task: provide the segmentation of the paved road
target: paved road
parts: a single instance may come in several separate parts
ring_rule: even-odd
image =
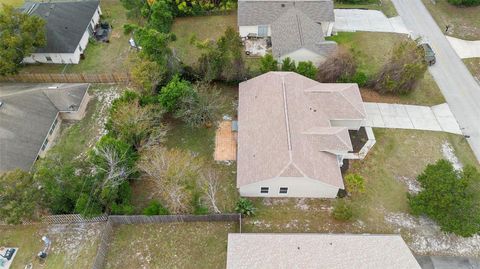
[[[436,256],[415,256],[420,265],[424,269],[480,269],[480,260],[476,259],[477,258],[460,257]]]
[[[467,139],[478,160],[480,160],[480,86],[476,81],[452,48],[440,29],[420,0],[393,0],[394,5],[402,18],[407,28],[415,35],[424,37],[428,40],[436,54],[437,58],[437,63],[429,69],[447,101],[464,134],[471,137]]]

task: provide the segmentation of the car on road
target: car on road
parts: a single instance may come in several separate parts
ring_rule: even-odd
[[[423,43],[419,45],[424,49],[425,55],[425,60],[428,65],[431,66],[436,63],[436,59],[435,54],[433,50],[429,44],[427,43]]]

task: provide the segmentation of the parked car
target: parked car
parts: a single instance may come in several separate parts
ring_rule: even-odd
[[[427,43],[422,43],[421,45],[425,52],[425,60],[428,65],[431,66],[436,63],[436,59],[435,54],[433,50],[429,44]]]

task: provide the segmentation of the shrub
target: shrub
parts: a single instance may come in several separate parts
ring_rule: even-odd
[[[252,201],[245,198],[240,198],[237,202],[235,209],[236,212],[240,213],[245,216],[254,216],[256,211],[256,209],[254,206]]]
[[[461,6],[471,6],[480,5],[480,0],[448,0],[449,3],[454,5]]]
[[[288,57],[284,59],[283,59],[281,67],[282,72],[283,71],[288,71],[295,72],[296,70],[296,64],[294,60],[290,60],[292,59]]]
[[[351,206],[350,203],[343,199],[338,199],[335,203],[332,214],[335,220],[348,221],[352,219],[353,217],[353,211]]]
[[[389,59],[383,66],[373,80],[372,85],[375,90],[383,94],[387,93],[404,94],[411,92],[422,77],[427,69],[427,65],[424,59],[425,55],[424,49],[414,41],[410,40],[405,40],[397,45],[393,50]]]
[[[127,35],[133,32],[138,26],[134,24],[124,24],[123,27],[125,36],[126,35]]]
[[[221,96],[220,91],[215,87],[213,87],[208,84],[199,84],[195,86],[195,94],[185,96],[180,100],[180,104],[175,114],[175,117],[180,119],[192,127],[200,127],[215,123],[220,118],[220,114],[221,102],[220,104]]]
[[[356,73],[356,69],[357,67],[353,55],[347,50],[339,47],[335,53],[331,56],[326,59],[326,61],[321,64],[318,69],[317,78],[318,81],[326,83],[332,83],[339,82],[339,80],[346,82]]]
[[[352,194],[360,194],[365,192],[365,181],[363,177],[357,174],[348,174],[345,178],[346,190]]]
[[[185,97],[194,94],[192,85],[187,81],[179,79],[181,78],[177,75],[172,78],[172,79],[166,86],[161,89],[159,96],[159,100],[161,105],[169,112],[174,112],[178,108],[180,104],[180,100]]]
[[[144,207],[143,214],[146,215],[150,216],[155,215],[169,215],[170,213],[168,209],[163,206],[160,202],[156,200],[152,200],[148,205],[145,209]]]
[[[363,72],[358,72],[358,70],[352,78],[351,78],[349,82],[356,83],[357,83],[359,87],[364,87],[368,85],[369,79],[367,75]]]
[[[297,67],[296,70],[297,73],[302,75],[311,79],[314,79],[316,76],[317,72],[317,68],[315,67],[311,61],[306,62],[302,61],[303,62],[299,62]]]
[[[157,0],[150,6],[150,14],[148,24],[149,27],[154,29],[162,33],[166,33],[170,32],[170,29],[172,25],[174,17],[172,9],[170,5],[167,1],[163,0]]]
[[[417,195],[408,195],[409,204],[414,215],[425,215],[436,221],[440,226],[443,231],[450,232],[463,236],[472,236],[480,231],[480,202],[477,194],[480,181],[480,175],[474,166],[465,166],[463,171],[456,171],[451,163],[445,160],[440,160],[433,164],[428,165],[422,173],[416,178],[420,183],[422,189]]]
[[[273,54],[267,54],[261,58],[261,63],[260,69],[261,73],[266,73],[272,71],[277,71],[278,69],[278,61],[271,55]]]

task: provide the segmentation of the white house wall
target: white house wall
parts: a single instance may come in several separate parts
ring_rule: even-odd
[[[326,21],[325,22],[321,22],[322,29],[324,34],[324,36],[331,36],[332,34],[332,33],[334,22],[330,22]]]
[[[278,58],[279,62],[288,57],[298,63],[298,62],[303,61],[310,61],[317,65],[321,64],[324,60],[325,62],[325,57],[322,56],[307,49],[303,48],[300,49],[295,51],[281,56]]]
[[[349,129],[350,130],[359,130],[364,124],[364,120],[330,120],[331,126],[334,127],[345,127]]]
[[[239,26],[239,33],[241,37],[245,37],[249,35],[247,34],[258,34],[258,26]],[[271,28],[269,25],[268,30],[268,36],[271,36]]]
[[[244,197],[296,197],[319,198],[336,198],[339,188],[324,183],[319,181],[307,178],[293,178],[279,177],[243,186],[239,188],[240,195]],[[281,187],[287,187],[288,190],[287,194],[280,194],[279,191]],[[265,194],[261,193],[261,187],[269,187],[269,193]]]

